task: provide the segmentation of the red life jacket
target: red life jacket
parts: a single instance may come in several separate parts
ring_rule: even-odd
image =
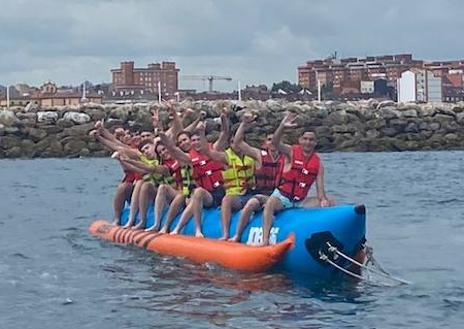
[[[182,182],[181,167],[179,161],[175,160],[177,159],[172,159],[164,160],[162,164],[168,167],[171,175],[174,179],[175,183],[177,189],[182,189]]]
[[[303,151],[301,145],[294,145],[292,148],[292,162],[290,170],[282,174],[281,182],[278,188],[281,194],[293,201],[298,202],[305,199],[311,186],[314,182],[319,172],[320,164],[320,158],[314,151],[307,160],[303,155]]]
[[[193,149],[192,148],[189,152],[192,163],[192,176],[195,181],[197,185],[205,189],[210,192],[218,187],[223,185],[224,180],[222,174],[223,167],[220,162],[211,160],[209,157]]]
[[[274,189],[279,186],[281,179],[285,159],[283,154],[279,153],[276,159],[273,159],[270,152],[262,148],[261,153],[261,168],[256,170],[255,174],[256,184],[256,191],[263,194],[271,194]]]

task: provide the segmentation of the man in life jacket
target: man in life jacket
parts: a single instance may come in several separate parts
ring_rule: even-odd
[[[174,186],[171,184],[162,184],[159,186],[155,201],[154,215],[155,217],[154,225],[151,227],[146,229],[146,231],[158,231],[165,206],[169,206],[165,222],[159,233],[167,233],[170,225],[182,207],[185,206],[187,198],[189,198],[191,193],[195,187],[195,184],[192,177],[191,169],[189,165],[182,165],[180,161],[171,156],[166,160],[161,163],[168,166],[175,182]],[[182,131],[177,135],[178,147],[185,152],[189,152],[191,148],[190,132],[186,131]],[[170,153],[161,141],[157,146],[158,153],[163,157],[164,153]]]
[[[150,202],[155,198],[158,186],[163,183],[169,183],[173,182],[168,167],[161,165],[156,153],[156,143],[153,141],[145,141],[140,147],[141,154],[137,160],[128,157],[124,154],[118,154],[117,156],[124,165],[132,171],[137,172],[143,175],[143,178],[136,183],[131,200],[131,206],[128,221],[124,227],[125,228],[131,227],[133,225],[137,211],[139,211],[139,221],[134,228],[137,229],[145,228],[147,212]]]
[[[244,154],[253,158],[256,160],[255,179],[255,184],[254,195],[246,203],[243,207],[237,226],[236,234],[228,241],[239,242],[243,231],[249,220],[254,213],[261,210],[271,194],[279,184],[284,165],[284,155],[277,150],[272,143],[273,134],[268,134],[260,149],[250,146],[244,139],[245,131],[249,128],[257,117],[250,112],[246,112],[241,118],[241,123],[234,137],[234,143]]]
[[[203,121],[198,125],[198,129],[203,130],[202,133],[196,131],[192,134],[191,139],[192,149],[187,153],[176,147],[172,141],[162,132],[160,132],[161,140],[173,157],[180,161],[181,165],[189,165],[191,168],[192,176],[197,187],[193,190],[188,204],[182,213],[180,220],[176,227],[170,234],[179,234],[181,230],[187,222],[193,215],[195,222],[195,236],[199,237],[203,237],[201,230],[201,215],[203,207],[217,207],[225,194],[223,183],[222,171],[223,167],[221,163],[213,160],[202,152],[202,148],[200,140],[201,136],[204,132],[205,127]],[[224,150],[227,142],[227,137],[229,133],[229,129],[225,113],[221,114],[221,120],[223,127],[219,139],[213,144],[208,146],[216,150]]]
[[[285,157],[285,163],[280,184],[274,191],[264,206],[263,219],[263,245],[268,245],[270,232],[273,221],[274,214],[282,209],[296,207],[302,207],[312,184],[316,182],[317,192],[320,207],[328,207],[330,203],[326,196],[324,186],[324,168],[318,155],[315,151],[316,139],[314,132],[308,130],[304,130],[298,140],[298,144],[292,146],[282,143],[282,136],[285,128],[292,128],[296,127],[295,121],[296,115],[292,113],[288,113],[283,120],[273,135],[272,143]]]
[[[90,135],[96,139],[105,146],[114,152],[124,153],[126,155],[138,159],[141,153],[131,143],[131,135],[122,128],[117,128],[113,135],[106,129],[104,127],[103,121],[97,121],[95,125],[95,130],[91,131]],[[113,224],[118,226],[125,200],[129,202],[136,182],[142,178],[142,174],[129,170],[120,160],[120,164],[124,172],[124,176],[121,182],[118,186],[113,200],[114,216]],[[141,136],[141,141],[146,140],[147,139]]]
[[[227,240],[229,237],[229,229],[232,212],[243,208],[246,203],[254,196],[255,182],[255,161],[259,159],[256,154],[246,155],[234,142],[233,136],[230,140],[230,146],[224,151],[218,151],[204,147],[204,153],[214,160],[222,163],[225,169],[222,172],[224,180],[225,195],[221,203],[221,220],[223,236],[219,240]],[[204,135],[201,140],[205,140]]]

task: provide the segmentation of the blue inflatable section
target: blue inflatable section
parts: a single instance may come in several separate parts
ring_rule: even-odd
[[[319,259],[319,252],[327,252],[327,242],[353,258],[364,241],[366,230],[365,206],[361,205],[341,205],[327,208],[295,208],[284,210],[276,214],[270,237],[271,243],[283,241],[291,234],[295,234],[295,245],[286,254],[283,260],[276,265],[275,269],[293,273],[313,275],[327,278],[339,271]],[[215,209],[207,209],[203,210],[202,231],[205,237],[216,239],[222,236],[220,208]],[[258,245],[262,240],[262,211],[254,215],[242,234],[241,242],[250,245]],[[230,235],[234,236],[239,216],[239,212],[233,214],[230,227]],[[192,218],[182,231],[183,235],[194,235],[194,224]],[[148,211],[147,227],[151,227],[154,221],[153,206]],[[120,224],[124,225],[127,221],[129,210],[126,206],[123,212]],[[335,262],[344,268],[348,265],[344,259],[338,258]],[[173,229],[179,220],[178,215],[169,229]],[[161,222],[163,226],[164,214]]]

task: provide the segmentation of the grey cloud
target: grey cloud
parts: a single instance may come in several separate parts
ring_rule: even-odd
[[[109,71],[123,60],[134,59],[140,67],[154,61],[176,59],[183,73],[229,74],[242,81],[270,83],[282,79],[296,80],[296,67],[311,58],[324,57],[336,50],[343,56],[359,56],[397,52],[412,52],[417,57],[429,59],[443,59],[463,57],[457,44],[464,26],[461,16],[464,11],[464,4],[457,0],[433,1],[364,1],[360,0],[340,1],[331,0],[323,1],[294,0],[285,2],[276,0],[194,1],[187,0],[155,1],[120,1],[98,0],[62,1],[58,0],[24,1],[7,0],[2,2],[0,14],[0,37],[2,41],[0,57],[0,76],[8,82],[24,81],[37,84],[46,79],[53,79],[61,83],[75,83],[84,79],[98,81],[110,79]]]

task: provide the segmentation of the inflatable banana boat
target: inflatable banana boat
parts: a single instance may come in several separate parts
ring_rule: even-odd
[[[259,272],[271,269],[299,274],[328,278],[341,271],[332,265],[353,271],[352,264],[344,258],[338,257],[329,250],[334,247],[348,256],[362,261],[362,251],[365,240],[366,224],[366,208],[362,205],[341,205],[327,208],[294,208],[284,210],[276,214],[270,237],[271,244],[267,246],[259,246],[262,241],[262,212],[255,214],[243,232],[240,243],[236,243],[216,240],[222,235],[220,209],[207,209],[203,211],[202,231],[206,238],[195,238],[193,219],[184,228],[181,235],[161,234],[142,230],[126,229],[102,220],[95,221],[89,228],[90,233],[98,237],[118,243],[131,244],[162,254],[186,258],[199,263],[216,263],[227,268],[249,272]],[[237,225],[239,213],[235,213],[231,220],[230,232],[232,237]],[[127,221],[129,209],[125,208],[119,224],[124,225]],[[147,227],[152,226],[154,220],[152,207],[148,213]],[[171,229],[178,223],[179,215],[172,223]]]

